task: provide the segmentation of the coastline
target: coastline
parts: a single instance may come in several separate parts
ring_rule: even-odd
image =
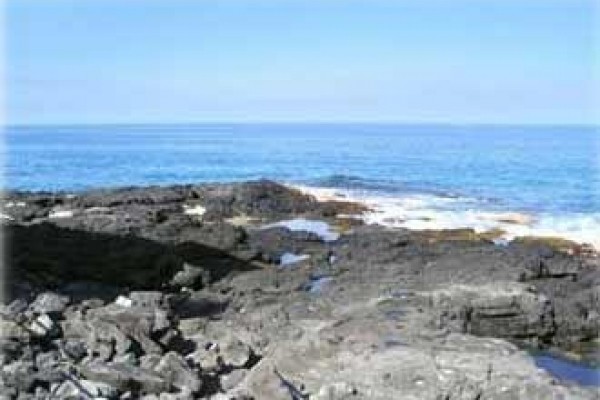
[[[1,390],[26,393],[51,387],[61,393],[79,393],[76,383],[120,395],[132,389],[134,396],[167,393],[188,398],[228,399],[238,397],[289,399],[281,383],[287,382],[304,397],[329,398],[390,399],[402,393],[412,399],[433,399],[467,391],[481,396],[594,398],[595,388],[565,380],[539,367],[523,346],[573,352],[587,344],[594,348],[600,322],[598,304],[593,300],[599,273],[597,256],[556,251],[543,243],[515,241],[501,245],[469,229],[426,231],[387,228],[351,217],[369,210],[347,197],[316,197],[276,182],[264,181],[95,190],[73,194],[5,193],[12,219],[2,222],[8,239],[7,261],[11,267],[12,302],[2,307],[1,334],[17,349],[8,357],[10,379]],[[74,372],[70,379],[40,385],[66,365]],[[75,357],[64,349],[79,346]],[[28,377],[29,367],[42,371]],[[36,354],[33,361],[18,354]],[[43,361],[55,356],[60,363]]]
[[[289,187],[311,195],[321,201],[346,201],[358,203],[366,207],[368,211],[351,217],[357,218],[368,224],[375,224],[387,227],[415,230],[433,230],[472,229],[477,233],[494,240],[499,244],[505,244],[514,240],[521,241],[535,241],[552,243],[569,251],[596,252],[600,250],[600,214],[563,214],[563,215],[505,210],[485,210],[472,199],[421,193],[387,196],[364,191],[293,184],[285,184]]]

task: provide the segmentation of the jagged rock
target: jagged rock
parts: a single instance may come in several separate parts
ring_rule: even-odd
[[[0,338],[0,365],[6,365],[18,359],[22,354],[22,348],[26,344],[16,340],[2,335]],[[3,335],[4,332],[0,331]]]
[[[144,308],[163,308],[167,306],[165,296],[162,292],[156,291],[134,291],[129,293],[129,298],[132,302],[132,306]]]
[[[208,322],[206,317],[196,317],[194,318],[183,318],[179,320],[178,327],[179,330],[184,337],[189,337],[197,334],[203,331]]]
[[[0,318],[0,336],[4,339],[14,339],[22,341],[26,341],[31,335],[30,330],[23,324],[19,324],[11,320],[7,320]]]
[[[229,373],[221,375],[220,380],[221,388],[226,392],[231,390],[235,388],[247,375],[248,371],[243,369],[234,369]]]
[[[69,379],[57,384],[52,385],[52,393],[54,394],[54,398],[61,399],[68,399],[77,400],[83,398],[113,398],[117,396],[117,389],[105,383],[92,381],[84,379],[79,380],[73,379]]]
[[[154,370],[155,368],[161,360],[163,356],[156,354],[147,354],[143,356],[139,359],[140,364],[140,368],[141,367],[148,370]]]
[[[14,320],[20,314],[26,311],[28,307],[27,301],[21,298],[17,298],[5,306],[4,304],[0,305],[0,313],[4,315],[7,319]]]
[[[51,318],[46,314],[41,314],[33,319],[29,324],[28,330],[36,336],[43,337],[57,334],[57,326]]]
[[[210,280],[209,272],[202,268],[191,265],[185,262],[182,270],[177,272],[170,282],[171,285],[179,287],[186,287],[193,288],[204,287]]]
[[[111,361],[118,364],[137,365],[138,363],[138,358],[134,352],[130,352],[123,354],[114,356]]]
[[[226,335],[224,340],[220,340],[218,346],[219,353],[225,365],[239,368],[244,366],[250,359],[252,355],[252,350],[249,345],[243,342],[233,335]]]
[[[200,292],[193,292],[178,300],[173,306],[173,311],[178,315],[181,320],[185,319],[203,317],[209,317],[212,315],[218,314],[224,311],[228,303],[227,299],[217,295]]]
[[[184,358],[174,352],[170,352],[165,354],[153,369],[165,378],[169,384],[179,389],[179,390],[188,389],[192,392],[196,392],[200,390],[202,382],[198,374],[191,369],[187,364]]]
[[[105,305],[105,301],[101,299],[96,298],[92,298],[90,299],[86,299],[81,302],[81,308],[85,310],[101,307]]]
[[[88,351],[86,345],[83,340],[71,339],[68,340],[64,340],[59,346],[62,351],[66,357],[71,359],[77,362],[83,359],[86,355]]]
[[[187,355],[186,356],[186,360],[196,365],[200,366],[201,369],[207,371],[217,371],[223,368],[223,362],[218,350],[218,345],[203,338],[192,338],[197,343],[195,351]]]
[[[80,388],[75,382],[68,380],[60,383],[53,386],[51,391],[56,398],[74,400],[87,397],[87,393],[83,392]]]
[[[103,360],[109,360],[115,354],[124,354],[133,348],[133,341],[114,324],[97,318],[92,318],[88,321],[74,319],[63,321],[61,324],[65,339],[83,339],[87,345],[89,354],[94,357],[98,357]]]
[[[94,397],[109,398],[114,398],[117,394],[117,389],[110,385],[105,383],[82,379],[78,381],[84,389]]]
[[[45,292],[38,295],[34,301],[30,304],[29,308],[34,312],[41,314],[59,314],[63,312],[66,308],[69,302],[69,298],[66,296],[62,296],[52,292]]]
[[[37,375],[40,380],[51,382],[58,382],[63,380],[64,374],[62,362],[62,358],[60,352],[56,350],[52,350],[47,352],[37,354],[35,358],[35,364],[37,371]]]
[[[225,333],[222,337],[213,339],[201,334],[190,337],[196,344],[196,350],[192,353],[186,356],[187,359],[201,366],[202,369],[209,370],[220,370],[224,368],[240,368],[245,366],[251,358],[253,353],[251,347],[240,340],[235,336],[229,333]]]
[[[92,362],[78,366],[82,375],[91,380],[104,382],[121,391],[131,391],[146,393],[159,393],[169,390],[169,383],[166,379],[156,372],[131,365],[121,364],[111,364],[100,362]]]
[[[567,385],[534,366],[531,357],[504,340],[477,337],[490,336],[569,346],[596,338],[600,322],[598,261],[584,261],[543,247],[524,244],[496,246],[472,230],[416,232],[355,225],[336,242],[326,243],[309,233],[239,224],[231,216],[266,225],[279,220],[324,215],[332,218],[344,205],[320,205],[314,199],[267,182],[247,184],[186,186],[167,189],[143,188],[81,194],[72,200],[62,195],[23,195],[31,210],[18,214],[6,229],[11,236],[9,262],[14,262],[21,300],[1,309],[10,319],[0,322],[0,328],[10,334],[2,341],[0,390],[23,399],[49,398],[48,385],[68,396],[82,397],[67,380],[63,387],[55,385],[73,365],[85,378],[105,384],[114,391],[95,394],[116,398],[183,399],[205,396],[215,398],[328,399],[499,399],[594,398],[594,391]],[[291,270],[248,261],[259,253],[269,262],[275,261],[287,251],[310,255],[310,260]],[[315,293],[298,290],[320,275],[331,277],[326,290]],[[29,332],[34,318],[48,319],[63,329],[40,327],[41,337]],[[162,294],[175,274],[175,286],[203,287],[201,291]],[[45,292],[28,306],[32,295],[53,286],[73,300],[63,309],[61,295]],[[57,206],[73,211],[73,217],[48,219],[47,214]],[[200,218],[185,214],[185,205],[200,205],[207,210]],[[41,218],[28,226],[26,218]]]
[[[123,307],[113,304],[103,307],[94,309],[89,311],[88,315],[91,320],[102,321],[104,326],[112,331],[117,330],[128,339],[129,338],[133,339],[142,349],[146,353],[162,353],[161,347],[152,340],[151,336],[153,332],[161,330],[168,326],[167,319],[162,311],[144,307]],[[111,324],[115,328],[110,328]],[[120,338],[118,342],[123,342]]]
[[[2,365],[1,375],[3,383],[8,386],[17,388],[17,390],[24,392],[28,392],[32,390],[37,380],[36,369],[34,363],[30,361],[19,360],[7,365]]]

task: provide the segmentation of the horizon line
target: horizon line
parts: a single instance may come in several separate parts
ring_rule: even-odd
[[[429,121],[385,120],[205,120],[203,121],[125,121],[94,122],[90,121],[70,122],[28,122],[2,123],[0,129],[31,127],[75,127],[98,126],[161,126],[226,125],[394,125],[417,126],[470,126],[519,127],[523,126],[532,127],[593,127],[600,128],[600,122],[574,122],[566,121],[560,122],[544,121],[520,122],[512,122],[456,121]]]

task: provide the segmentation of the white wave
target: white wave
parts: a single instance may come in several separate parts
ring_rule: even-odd
[[[522,236],[560,237],[580,243],[589,244],[600,250],[600,213],[570,213],[566,214],[534,213],[488,210],[485,204],[473,198],[463,197],[449,197],[427,194],[409,194],[392,197],[372,195],[364,192],[326,188],[316,188],[304,186],[293,186],[297,189],[314,196],[319,200],[338,200],[359,202],[366,205],[371,210],[359,216],[367,223],[416,230],[427,230],[471,228],[478,232],[497,230],[503,231],[502,239],[509,240]]]

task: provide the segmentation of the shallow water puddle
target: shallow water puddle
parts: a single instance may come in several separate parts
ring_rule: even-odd
[[[323,221],[315,220],[310,220],[302,218],[297,218],[295,219],[285,220],[264,226],[263,229],[278,227],[283,227],[293,231],[309,232],[318,235],[323,240],[327,242],[334,241],[340,237],[339,233],[335,232],[329,224]]]
[[[533,356],[533,357],[537,366],[547,371],[558,379],[575,383],[585,386],[600,386],[600,369],[596,368],[572,361],[556,357],[547,353],[541,353]]]
[[[298,254],[287,252],[283,254],[282,254],[280,258],[279,265],[282,267],[288,267],[300,262],[306,260],[310,258],[310,255],[304,254]]]

